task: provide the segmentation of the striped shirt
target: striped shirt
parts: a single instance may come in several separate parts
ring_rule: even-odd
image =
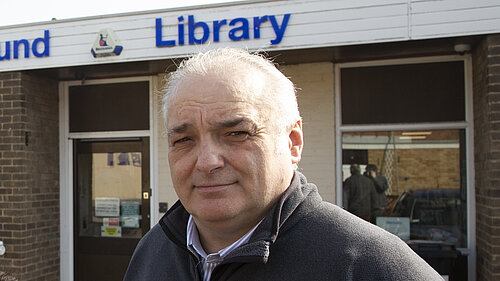
[[[216,266],[222,263],[223,259],[233,250],[248,242],[251,236],[260,223],[260,222],[252,229],[246,234],[238,240],[232,244],[216,253],[207,254],[203,248],[200,241],[198,231],[192,216],[190,216],[188,221],[187,228],[187,246],[190,251],[196,256],[200,257],[203,268],[203,281],[209,281],[212,273]]]

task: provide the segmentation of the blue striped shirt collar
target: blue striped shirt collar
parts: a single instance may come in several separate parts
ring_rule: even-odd
[[[211,273],[217,265],[219,265],[228,254],[235,249],[248,242],[250,238],[260,223],[260,222],[255,226],[251,230],[238,240],[232,244],[216,253],[207,254],[203,248],[200,241],[198,231],[196,225],[192,216],[190,214],[187,226],[187,246],[190,251],[195,255],[201,258],[201,261],[203,265],[203,273],[204,277],[203,280],[206,281],[210,280]]]

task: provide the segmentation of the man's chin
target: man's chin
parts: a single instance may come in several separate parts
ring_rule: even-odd
[[[197,210],[192,213],[193,217],[197,220],[209,223],[221,223],[228,222],[232,220],[238,216],[238,211],[233,209],[235,208],[221,202],[218,204],[214,202],[216,204],[211,204],[203,206],[198,206]]]

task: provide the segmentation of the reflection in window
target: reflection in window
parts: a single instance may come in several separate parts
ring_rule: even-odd
[[[387,179],[387,188],[384,193],[387,199],[382,216],[375,211],[377,205],[372,196],[364,199],[371,209],[370,220],[374,223],[378,222],[376,217],[409,218],[401,221],[409,223],[409,239],[445,241],[465,247],[466,239],[466,224],[465,171],[463,155],[465,154],[464,130],[433,130],[435,131],[359,132],[344,133],[342,137],[343,159],[343,171],[345,208],[349,210],[349,204],[356,201],[356,196],[363,193],[352,192],[352,182],[348,179],[351,175],[351,168],[353,164],[359,165],[361,174],[368,177],[367,165],[375,165],[379,174]],[[378,221],[392,222],[397,220],[383,218]],[[373,179],[373,194],[378,194]],[[403,233],[405,229],[403,225],[401,229]]]

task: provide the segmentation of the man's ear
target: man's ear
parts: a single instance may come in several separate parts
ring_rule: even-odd
[[[292,128],[289,135],[289,147],[291,154],[292,164],[296,164],[300,161],[303,147],[303,137],[302,124],[301,120],[298,120]]]

